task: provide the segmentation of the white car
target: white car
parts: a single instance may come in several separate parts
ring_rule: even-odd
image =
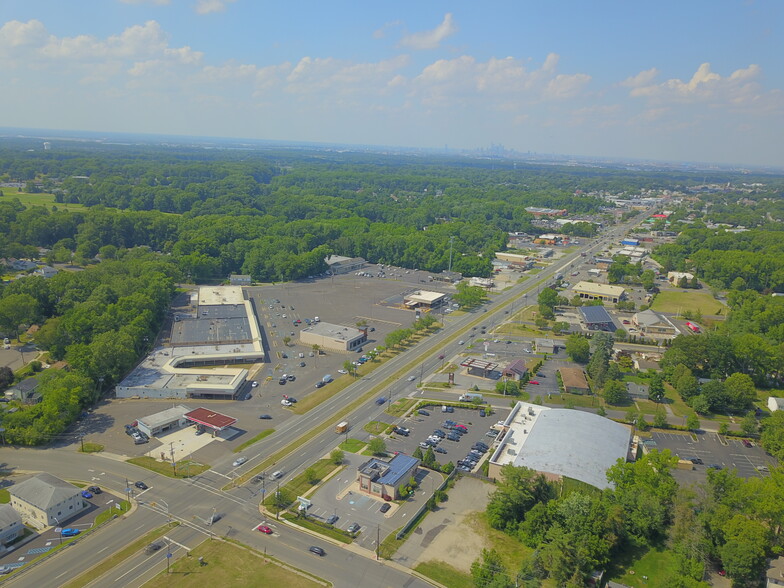
[[[258,382],[254,380],[254,381],[251,382],[251,387],[255,388],[256,387],[258,386]]]
[[[239,457],[234,461],[232,465],[235,467],[237,467],[243,464],[247,461],[247,458],[245,457]]]
[[[410,376],[406,379],[410,382],[414,381],[416,378],[416,376],[412,375]]]
[[[278,479],[282,477],[283,476],[283,472],[281,471],[276,471],[271,474],[271,478],[274,479]]]
[[[287,407],[292,406],[292,404],[289,400],[285,399],[282,399],[281,402],[282,405]]]
[[[348,372],[348,371],[343,369],[339,369],[338,371],[337,369],[338,373],[343,374],[347,374]]]

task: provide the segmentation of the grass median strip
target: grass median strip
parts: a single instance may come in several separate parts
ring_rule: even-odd
[[[473,588],[475,585],[470,574],[465,573],[450,565],[441,561],[430,560],[416,565],[413,570],[443,585],[452,588]]]
[[[242,451],[248,447],[254,444],[275,432],[275,429],[268,429],[263,431],[257,435],[242,444],[233,450],[234,454]]]
[[[170,461],[162,462],[148,456],[139,457],[128,459],[127,462],[147,469],[159,474],[174,478],[188,478],[202,473],[210,469],[211,466],[191,461],[185,460],[176,463],[176,475]]]
[[[156,539],[162,536],[170,530],[180,524],[176,522],[171,522],[148,533],[114,554],[68,583],[62,586],[62,588],[80,588],[90,583],[108,572],[135,553]]]
[[[334,539],[343,543],[348,544],[353,543],[353,537],[345,531],[338,529],[331,525],[307,518],[303,518],[291,513],[286,513],[282,515],[285,520],[302,527]]]

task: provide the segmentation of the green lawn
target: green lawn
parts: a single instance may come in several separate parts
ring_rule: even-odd
[[[307,479],[304,471],[282,487],[281,490],[286,490],[294,499],[298,496],[303,496],[314,486],[322,481],[327,475],[340,466],[336,466],[330,459],[320,459],[309,467],[315,471],[315,482],[313,483]],[[269,492],[264,502],[266,505],[272,505],[274,501],[274,492]]]
[[[326,585],[310,578],[303,572],[298,572],[282,566],[252,549],[241,547],[232,543],[218,540],[204,541],[191,552],[191,557],[183,557],[172,564],[170,573],[163,572],[144,585],[150,588],[169,588],[174,585],[180,588],[202,588],[206,586],[216,586],[254,588],[266,588],[270,586],[284,586],[288,588],[307,588]],[[205,565],[200,565],[199,558],[203,558]]]
[[[0,188],[0,201],[12,201],[17,198],[25,207],[29,208],[35,206],[44,206],[51,209],[54,205],[59,210],[67,210],[71,211],[84,210],[84,206],[80,204],[74,204],[56,203],[53,194],[45,193],[32,194],[19,192],[14,188]]]
[[[352,453],[357,453],[366,446],[366,442],[351,438],[344,441],[340,443],[339,448],[344,451]]]
[[[95,453],[103,451],[104,447],[102,444],[95,443],[91,442],[83,442],[83,448],[80,448],[80,452],[87,453]]]
[[[387,406],[386,412],[394,417],[399,417],[406,413],[417,401],[411,398],[406,398],[397,400]]]
[[[327,524],[314,519],[298,517],[297,515],[289,513],[283,513],[283,518],[292,523],[326,536],[346,544],[352,543],[354,538],[347,532]]]
[[[619,555],[613,562],[606,577],[634,588],[668,588],[667,579],[670,574],[678,571],[678,562],[674,553],[661,546],[650,547],[643,545],[628,549],[625,553]],[[707,587],[709,584],[695,582],[693,586]],[[642,577],[647,576],[647,580]]]
[[[379,421],[370,421],[362,427],[367,432],[373,435],[379,435],[383,433],[390,425],[386,423]]]
[[[275,429],[268,429],[263,431],[257,435],[242,444],[233,450],[234,454],[242,451],[248,447],[256,443],[266,437],[274,433]]]
[[[0,489],[0,504],[6,504],[10,502],[10,494],[8,490],[4,488]]]
[[[80,588],[89,584],[118,565],[151,542],[167,533],[171,529],[179,525],[179,522],[170,523],[152,531],[130,543],[120,550],[105,559],[97,565],[68,583],[62,586],[62,588]]]
[[[170,462],[160,462],[149,456],[143,456],[129,459],[127,461],[168,477],[181,478],[185,478],[195,476],[204,472],[210,469],[210,465],[201,464],[184,460],[176,463],[176,475]]]
[[[473,588],[475,584],[470,574],[463,572],[444,562],[434,560],[420,563],[415,566],[414,570],[419,573],[434,580],[442,585],[451,588]]]
[[[116,515],[120,515],[126,513],[130,508],[130,504],[127,500],[123,500],[118,503],[121,507],[119,510],[115,507],[110,508],[99,514],[94,521],[93,526],[97,526],[110,519]]]
[[[676,313],[682,316],[684,312],[689,312],[693,314],[700,312],[704,315],[726,315],[727,307],[722,303],[716,300],[711,294],[697,290],[693,290],[684,292],[667,290],[657,294],[653,303],[652,309],[659,312]]]

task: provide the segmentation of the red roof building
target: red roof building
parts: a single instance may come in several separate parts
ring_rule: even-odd
[[[206,408],[201,407],[184,414],[185,418],[197,424],[217,431],[221,431],[237,422],[237,419],[214,411]]]

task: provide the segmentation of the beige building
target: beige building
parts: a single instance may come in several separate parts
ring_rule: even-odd
[[[667,273],[667,279],[671,284],[675,284],[677,285],[679,281],[684,278],[690,282],[694,277],[693,273],[686,272],[680,272],[672,271]]]
[[[623,299],[626,290],[620,286],[596,283],[584,281],[579,281],[572,289],[580,298],[590,300],[601,300],[608,302],[616,303]]]
[[[432,308],[437,307],[444,303],[447,294],[445,294],[438,292],[418,290],[404,296],[404,303],[407,308],[414,308],[421,307]]]
[[[56,525],[60,525],[90,506],[81,498],[80,489],[67,482],[47,473],[41,473],[9,488],[11,499],[10,504],[25,522],[40,529]]]
[[[5,546],[24,534],[24,526],[21,517],[13,507],[7,504],[0,504],[0,545]]]
[[[355,351],[367,342],[367,331],[345,326],[322,322],[318,322],[310,325],[300,331],[300,343],[309,346],[318,345],[320,349],[338,351]]]
[[[591,392],[584,372],[581,368],[574,368],[564,367],[559,369],[564,388],[567,393],[582,394],[587,394]]]
[[[649,309],[633,315],[632,322],[639,330],[649,336],[670,337],[674,337],[679,334],[677,327],[665,316]]]
[[[373,458],[359,467],[357,478],[361,491],[387,500],[395,500],[400,498],[399,488],[415,476],[420,460],[413,457],[398,453],[389,461]]]

